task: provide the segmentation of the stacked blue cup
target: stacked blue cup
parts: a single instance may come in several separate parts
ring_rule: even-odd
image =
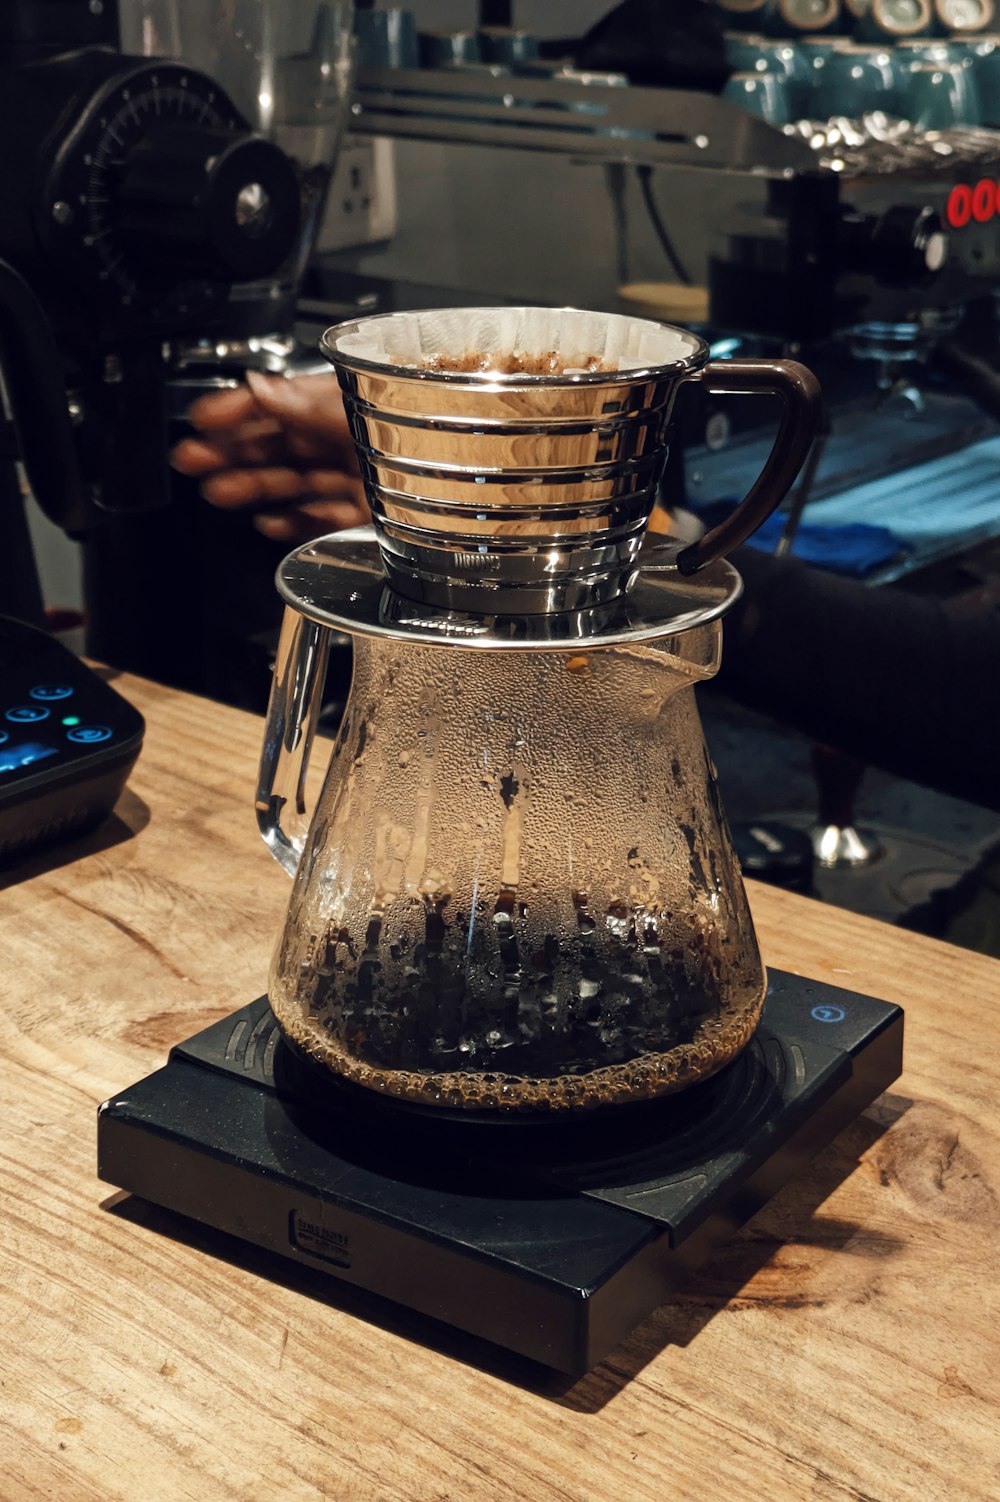
[[[398,6],[386,9],[357,10],[355,20],[359,62],[362,67],[411,69],[419,67],[419,50],[417,28],[412,12]]]
[[[730,33],[726,33],[726,55],[738,79],[743,75],[765,75],[774,82],[768,86],[772,112],[764,116],[777,125],[803,117],[808,111],[812,80],[809,64],[799,49],[790,42],[757,34]],[[740,83],[724,91],[727,98],[750,92]]]
[[[842,0],[778,0],[778,13],[786,33],[794,35],[832,33],[839,30],[842,22]]]
[[[794,36],[838,30],[842,18],[842,0],[716,0],[717,7],[723,12],[726,25],[734,29],[775,36]]]
[[[936,29],[940,34],[959,37],[991,30],[996,23],[997,11],[995,0],[934,0],[937,23]]]
[[[816,99],[822,83],[823,74],[830,56],[850,45],[849,38],[837,35],[807,35],[797,45],[800,53],[805,62],[810,80],[806,117],[816,118]]]
[[[886,44],[908,38],[927,36],[935,29],[935,15],[932,0],[868,0],[868,4],[860,7],[853,29],[857,40]]]
[[[983,111],[975,65],[978,60],[967,44],[926,39],[905,41],[897,44],[896,51],[901,63],[902,77],[901,95],[898,113],[922,130],[940,130],[959,125],[977,125],[983,122]]]
[[[418,38],[421,67],[435,69],[479,62],[481,58],[478,36],[474,31],[431,31],[420,33]]]
[[[789,123],[791,116],[789,110],[787,92],[783,79],[771,73],[742,71],[732,74],[723,88],[723,97],[739,105],[749,112],[757,115],[771,125],[779,126]]]
[[[894,49],[885,47],[870,47],[848,44],[830,51],[823,60],[823,67],[814,73],[815,83],[812,95],[812,109],[816,118],[827,119],[833,116],[842,116],[854,119],[878,111],[891,115],[897,113],[900,94],[901,76]]]
[[[1000,35],[982,35],[952,44],[964,61],[970,73],[976,99],[979,124],[993,128],[1000,127]]]

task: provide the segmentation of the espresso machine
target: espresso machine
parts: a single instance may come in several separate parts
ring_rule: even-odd
[[[0,236],[5,331],[0,358],[10,419],[5,512],[19,513],[17,460],[42,511],[83,545],[88,650],[95,657],[188,687],[228,694],[213,677],[254,633],[253,609],[243,611],[242,641],[223,629],[272,573],[275,558],[249,528],[212,515],[168,465],[190,403],[205,391],[238,384],[247,370],[295,371],[302,353],[295,337],[296,295],[317,229],[349,99],[353,62],[353,10],[350,0],[303,0],[205,5],[196,0],[11,1],[0,16],[0,111],[19,149],[6,151],[0,169],[5,207]],[[15,541],[18,575],[31,571],[30,554],[22,528]],[[211,577],[194,577],[193,558],[212,557]],[[189,604],[177,609],[180,579]]]
[[[937,137],[839,140],[799,170],[785,171],[742,194],[740,206],[716,237],[707,263],[712,323],[748,338],[808,351],[830,396],[832,437],[809,499],[822,500],[843,491],[863,473],[872,481],[993,434],[1000,410],[994,290],[999,272],[995,191],[999,139],[993,130],[954,131],[947,142]],[[712,456],[699,453],[692,467],[702,471],[706,493],[725,481],[712,471]],[[892,578],[902,560],[888,560],[883,575]],[[933,561],[918,550],[906,566]],[[865,468],[858,466],[858,443],[865,445]]]
[[[900,84],[895,109],[790,123],[761,142],[760,161],[769,164],[755,182],[742,175],[725,222],[715,226],[705,268],[712,325],[752,347],[796,349],[818,373],[828,402],[824,433],[771,545],[781,555],[797,549],[821,567],[843,568],[837,538],[860,540],[852,575],[868,585],[953,595],[995,578],[995,543],[1000,534],[1000,489],[994,480],[1000,451],[1000,328],[997,305],[1000,253],[996,188],[1000,154],[994,70],[999,58],[997,38],[972,36],[843,50],[841,75],[879,61],[888,70],[911,65],[919,82],[949,79],[976,89],[969,118],[923,131],[904,118],[906,88]],[[924,863],[944,891],[975,861],[955,818],[947,834],[900,816],[859,816],[864,768],[858,760],[813,746],[808,754],[817,785],[816,814],[804,818],[819,871],[817,885],[836,899],[886,917],[902,914],[907,872]],[[723,445],[696,441],[688,451],[689,502],[706,517],[764,446],[764,436],[739,423]],[[813,62],[837,55],[812,38]]]
[[[695,706],[695,687],[718,671],[721,619],[741,588],[725,557],[786,495],[817,431],[818,387],[795,361],[714,360],[698,335],[649,320],[563,309],[479,308],[358,318],[330,329],[322,344],[340,379],[374,522],[290,553],[277,574],[285,610],[255,803],[263,841],[295,880],[266,995],[173,1049],[166,1066],[107,1101],[98,1115],[99,1175],[109,1183],[327,1276],[331,1285],[362,1288],[569,1375],[585,1373],[899,1074],[903,1039],[900,1008],[764,968]],[[771,454],[734,516],[688,545],[648,534],[681,388],[724,397],[777,398],[784,411]],[[305,787],[329,643],[343,632],[355,641],[355,675],[318,803],[310,809]]]

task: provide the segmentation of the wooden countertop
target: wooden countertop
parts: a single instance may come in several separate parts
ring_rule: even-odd
[[[410,1314],[132,1200],[111,1195],[95,1176],[96,1106],[162,1062],[170,1045],[260,994],[289,886],[257,838],[251,801],[261,726],[253,717],[126,677],[117,683],[148,717],[147,743],[113,820],[56,867],[37,861],[2,891],[0,1045],[0,1499],[4,1502],[147,1502],[187,1498],[441,1502],[657,1499],[826,1499],[830,1502],[1000,1498],[1000,964],[768,888],[752,890],[753,905],[768,963],[903,1004],[907,1013],[906,1072],[898,1084],[831,1146],[671,1304],[646,1321],[608,1362],[575,1384]]]

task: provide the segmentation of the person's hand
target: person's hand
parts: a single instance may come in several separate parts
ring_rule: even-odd
[[[210,503],[223,509],[253,512],[253,524],[264,536],[284,542],[303,542],[328,532],[367,523],[369,513],[336,377],[331,373],[287,379],[248,372],[245,387],[211,394],[195,402],[188,416],[198,435],[183,439],[174,449],[170,461],[179,472],[199,479],[201,492]]]

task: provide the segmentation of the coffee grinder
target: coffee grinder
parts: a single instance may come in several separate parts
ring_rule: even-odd
[[[13,432],[8,457],[20,460],[43,512],[83,543],[88,651],[104,660],[192,688],[214,689],[210,663],[239,655],[239,640],[217,640],[221,623],[240,614],[224,590],[251,576],[265,588],[276,561],[249,527],[213,515],[169,468],[168,454],[190,402],[204,391],[239,383],[248,368],[292,370],[300,356],[294,337],[295,297],[314,239],[347,107],[353,67],[352,0],[270,0],[205,5],[199,0],[11,0],[0,17],[0,115],[18,148],[5,153],[0,169],[5,210],[0,235],[4,329],[2,367]],[[212,577],[193,577],[192,558],[214,557]],[[180,575],[191,609],[175,609]]]
[[[296,881],[265,996],[174,1048],[165,1067],[106,1102],[98,1115],[99,1175],[109,1183],[328,1275],[332,1283],[361,1287],[568,1374],[584,1374],[900,1073],[902,1036],[900,1008],[776,971],[765,977],[694,704],[694,685],[717,669],[720,619],[741,585],[723,556],[782,499],[814,437],[818,391],[809,372],[789,361],[714,362],[696,335],[643,320],[562,310],[479,309],[366,318],[330,331],[324,345],[339,373],[372,507],[373,526],[319,540],[287,557],[277,579],[287,609],[264,741],[256,810],[263,839]],[[709,391],[780,396],[785,413],[771,458],[734,518],[689,547],[646,535],[680,385],[695,380]],[[310,818],[303,794],[327,643],[341,630],[355,638],[355,678],[318,807]]]

